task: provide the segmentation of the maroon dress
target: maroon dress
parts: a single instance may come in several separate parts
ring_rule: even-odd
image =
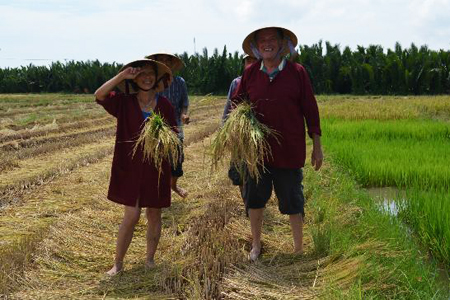
[[[162,163],[162,169],[160,175],[153,162],[143,161],[143,153],[140,148],[133,157],[132,153],[135,143],[144,123],[144,118],[135,94],[128,95],[112,92],[104,101],[96,100],[98,104],[102,105],[108,113],[117,118],[117,129],[110,183],[107,197],[111,201],[129,206],[136,206],[136,203],[139,199],[139,207],[145,207],[158,208],[169,207],[171,203],[171,170],[170,165],[167,160]],[[161,96],[157,99],[157,103],[154,111],[162,116],[168,125],[175,129],[176,125],[174,110],[169,101],[165,97]]]

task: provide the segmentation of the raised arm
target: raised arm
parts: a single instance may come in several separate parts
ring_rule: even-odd
[[[101,101],[105,100],[109,93],[121,82],[126,79],[133,79],[137,77],[141,72],[141,68],[135,68],[129,67],[124,70],[106,82],[100,87],[96,90],[94,94],[97,100]]]

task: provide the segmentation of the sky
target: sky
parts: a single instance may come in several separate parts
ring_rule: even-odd
[[[357,46],[381,45],[385,50],[394,48],[397,41],[406,49],[413,43],[417,46],[425,45],[434,50],[450,50],[450,0],[280,0],[276,1],[258,0],[91,0],[18,0],[8,1],[0,0],[0,68],[12,68],[30,64],[39,65],[48,65],[55,61],[77,61],[98,60],[102,62],[126,63],[153,53],[163,51],[180,54],[186,52],[190,55],[196,52],[202,53],[205,47],[211,54],[216,47],[221,53],[225,44],[229,52],[242,51],[242,42],[249,33],[261,27],[278,26],[287,28],[296,34],[301,45],[311,45],[321,41],[340,45],[342,51],[346,45],[355,50]]]

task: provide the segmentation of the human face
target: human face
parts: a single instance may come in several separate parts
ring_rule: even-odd
[[[244,68],[246,68],[258,60],[250,56],[249,55],[246,59],[245,57],[244,64]]]
[[[143,67],[142,67],[139,74],[138,74],[134,80],[134,81],[140,88],[144,90],[148,90],[152,89],[156,81],[156,75],[154,70],[153,67],[147,65]]]
[[[261,55],[263,60],[272,60],[276,59],[278,51],[279,51],[282,45],[282,42],[276,30],[277,29],[270,28],[266,29],[263,29],[258,32],[256,38],[256,43],[257,48]]]
[[[158,55],[157,58],[158,61],[164,64],[169,68],[172,69],[173,66],[171,57],[170,57],[167,55]]]

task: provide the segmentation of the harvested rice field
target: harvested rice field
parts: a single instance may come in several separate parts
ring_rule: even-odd
[[[111,278],[104,274],[113,264],[116,236],[124,208],[106,199],[114,144],[115,122],[94,100],[92,95],[43,94],[39,95],[0,95],[0,299],[352,299],[449,299],[449,289],[442,277],[442,264],[433,260],[415,235],[406,230],[402,221],[380,211],[369,194],[351,173],[325,150],[325,164],[319,172],[314,172],[308,161],[304,171],[304,192],[307,199],[304,232],[304,255],[294,255],[288,217],[279,214],[275,199],[271,199],[265,213],[262,241],[264,253],[256,263],[250,263],[246,257],[251,245],[250,225],[238,190],[227,177],[228,164],[221,165],[213,172],[207,153],[215,132],[220,127],[225,98],[213,96],[191,96],[190,124],[185,127],[185,174],[178,183],[190,193],[186,200],[172,194],[172,206],[164,210],[162,235],[156,256],[157,267],[148,271],[144,266],[146,221],[143,214],[126,257],[124,271]],[[324,118],[331,119],[325,126],[331,126],[334,119],[347,113],[346,104],[363,105],[370,98],[358,99],[319,98],[319,104]],[[427,102],[422,106],[431,113],[435,107]],[[445,111],[434,114],[447,123]]]

